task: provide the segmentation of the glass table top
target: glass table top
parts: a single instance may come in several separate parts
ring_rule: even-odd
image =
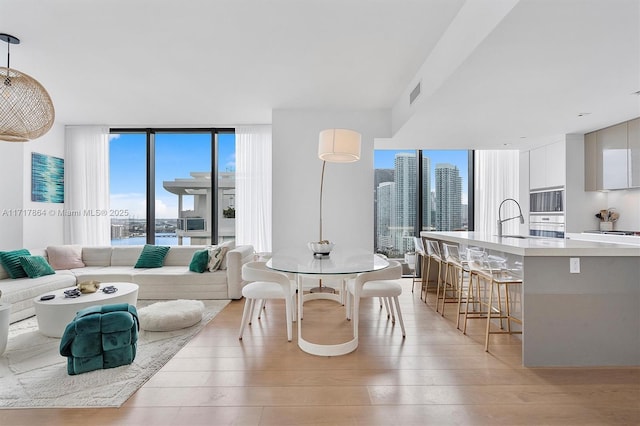
[[[318,275],[330,275],[351,274],[374,271],[386,268],[389,264],[386,259],[371,252],[366,250],[342,247],[338,246],[333,249],[329,256],[325,256],[317,259],[307,247],[301,246],[281,250],[274,253],[270,260],[267,262],[266,266],[272,269],[284,272],[291,273]]]

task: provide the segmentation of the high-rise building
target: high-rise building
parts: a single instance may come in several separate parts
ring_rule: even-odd
[[[380,240],[381,233],[377,226],[379,222],[378,215],[380,211],[378,189],[380,185],[385,182],[394,182],[394,169],[374,169],[374,188],[375,192],[374,203],[374,223],[376,224],[376,228],[374,232],[374,245],[380,252],[385,253],[382,247],[387,247],[392,246],[389,235],[387,232],[387,240],[382,244]]]
[[[391,227],[395,220],[395,182],[382,182],[377,186],[376,223],[376,248],[378,252],[387,253],[393,246],[391,234]]]
[[[433,206],[431,196],[431,176],[430,172],[431,168],[431,162],[429,157],[422,156],[422,230],[431,230],[433,225],[432,220],[432,212]]]
[[[446,163],[438,163],[435,168],[436,216],[436,228],[440,231],[447,231],[458,230],[462,228],[461,211],[461,202],[462,182],[459,169],[454,165]]]
[[[396,201],[395,208],[395,226],[391,232],[395,247],[401,254],[413,248],[413,237],[415,234],[415,228],[417,216],[417,163],[415,153],[397,153],[395,156],[394,169]]]

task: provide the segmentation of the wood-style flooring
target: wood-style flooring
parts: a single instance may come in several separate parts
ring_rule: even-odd
[[[238,341],[238,330],[244,301],[234,301],[119,409],[37,409],[0,411],[0,425],[138,425],[151,426],[176,425],[554,425],[640,425],[640,368],[524,368],[521,364],[521,347],[519,336],[492,336],[490,354],[484,351],[484,321],[470,321],[466,337],[455,326],[455,304],[447,304],[445,318],[433,311],[433,294],[426,305],[411,289],[411,279],[405,279],[401,305],[407,332],[407,339],[402,339],[399,324],[392,325],[375,300],[363,300],[361,309],[360,344],[355,352],[341,357],[318,357],[301,352],[296,343],[296,325],[293,342],[287,342],[283,302],[269,302],[261,318],[246,329],[244,339]],[[350,323],[345,320],[344,308],[335,302],[317,300],[306,303],[303,331],[307,340],[334,343],[348,339]]]

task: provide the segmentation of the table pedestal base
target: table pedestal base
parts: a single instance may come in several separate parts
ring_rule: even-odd
[[[305,352],[313,355],[324,356],[338,356],[347,354],[354,351],[358,346],[358,338],[356,337],[349,341],[344,343],[328,345],[326,344],[317,344],[304,340],[301,335],[301,328],[299,322],[298,327],[298,346]]]
[[[310,293],[335,293],[336,291],[334,288],[325,286],[321,286],[323,287],[316,287],[309,289]]]
[[[353,339],[343,343],[335,344],[320,344],[309,342],[302,337],[303,304],[308,301],[315,300],[330,300],[344,305],[344,296],[343,292],[339,293],[331,292],[333,293],[323,291],[319,292],[313,292],[305,294],[303,290],[302,280],[302,276],[298,275],[298,346],[305,352],[313,355],[322,356],[338,356],[347,354],[354,351],[358,346],[358,338],[355,334],[355,329]],[[350,275],[341,277],[343,280],[354,277]],[[328,288],[323,286],[321,289],[323,290]],[[345,288],[344,284],[342,287]]]

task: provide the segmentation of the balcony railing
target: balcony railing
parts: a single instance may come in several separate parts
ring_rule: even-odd
[[[206,225],[206,220],[203,218],[191,217],[186,218],[177,218],[177,229],[183,231],[202,231],[207,229]]]

